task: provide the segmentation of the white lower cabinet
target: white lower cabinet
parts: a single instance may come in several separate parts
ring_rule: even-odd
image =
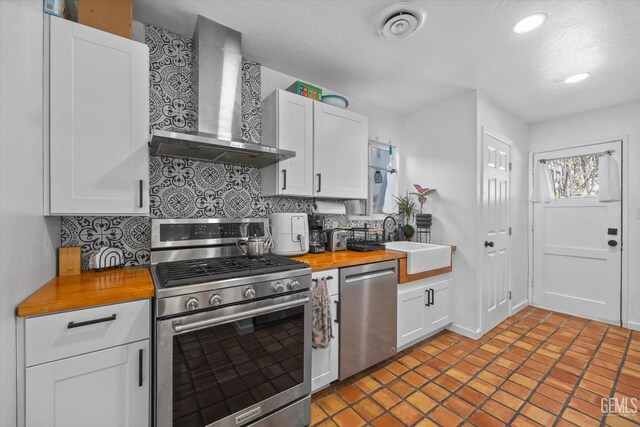
[[[128,427],[147,426],[149,422],[149,340],[142,341],[43,364],[26,369],[26,427],[85,427],[91,425],[99,426]]]
[[[451,318],[451,297],[453,279],[451,273],[398,285],[398,349],[400,350],[428,336],[434,332],[452,323]]]
[[[327,348],[312,348],[312,393],[326,387],[333,381],[337,380],[339,375],[339,325],[337,322],[337,318],[339,299],[339,271],[337,269],[323,271],[312,273],[312,279],[318,279],[323,277],[327,280],[327,284],[331,301],[331,311],[333,322],[332,326],[333,336]],[[313,291],[317,282],[314,281],[312,287]]]
[[[145,300],[61,313],[26,319],[25,324],[25,427],[130,427],[149,426],[150,416],[150,364],[151,360],[149,302]],[[43,321],[50,326],[46,334],[42,329]],[[32,341],[40,341],[48,344],[38,347]],[[67,351],[74,348],[86,350],[77,352]],[[32,352],[39,353],[40,359],[36,357]]]

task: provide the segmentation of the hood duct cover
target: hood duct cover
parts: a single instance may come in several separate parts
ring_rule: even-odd
[[[242,70],[241,33],[210,20],[202,16],[198,16],[196,24],[194,46],[195,67],[193,79],[198,99],[198,133],[183,133],[154,130],[150,143],[150,151],[152,155],[161,155],[260,167],[264,167],[295,156],[295,152],[251,143],[241,142],[241,76]]]

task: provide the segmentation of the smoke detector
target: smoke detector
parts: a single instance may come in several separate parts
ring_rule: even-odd
[[[420,6],[411,2],[401,2],[384,9],[379,16],[376,22],[376,30],[379,35],[388,39],[399,39],[404,38],[416,32],[423,24],[426,19],[426,11]]]

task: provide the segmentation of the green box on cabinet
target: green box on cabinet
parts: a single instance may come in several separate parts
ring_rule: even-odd
[[[287,88],[287,91],[295,93],[299,95],[319,101],[323,100],[322,99],[322,89],[301,81],[297,81]]]

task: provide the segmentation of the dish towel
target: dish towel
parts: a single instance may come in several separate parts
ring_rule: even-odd
[[[620,183],[618,162],[609,154],[605,154],[599,158],[599,202],[605,202],[620,201]]]
[[[556,200],[553,181],[552,181],[548,164],[539,162],[535,164],[534,173],[534,180],[531,198],[531,201],[535,203],[549,203]]]
[[[326,348],[329,344],[330,339],[333,338],[332,331],[332,327],[331,304],[326,281],[324,277],[318,279],[313,295],[312,314],[312,346],[315,348]]]
[[[395,200],[394,199],[393,192],[395,189],[395,173],[386,172],[386,186],[384,194],[384,203],[382,208],[382,212],[386,214],[392,214],[396,212]]]

